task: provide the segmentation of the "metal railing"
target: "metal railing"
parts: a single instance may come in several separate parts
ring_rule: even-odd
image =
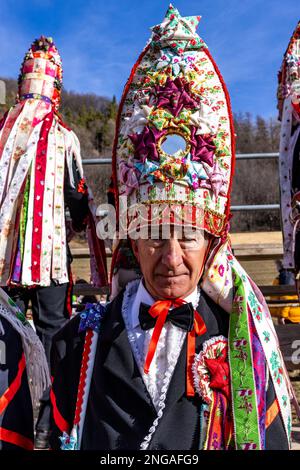
[[[261,205],[235,205],[231,206],[231,211],[241,211],[245,210],[249,211],[256,210],[279,210],[280,208],[280,204],[263,204]]]
[[[254,159],[268,159],[277,158],[279,157],[279,153],[273,152],[275,153],[253,153],[237,154],[236,157],[237,160]]]
[[[274,210],[280,210],[280,204],[260,204],[258,205],[232,205],[230,209],[234,212],[241,211]],[[236,157],[237,160],[243,160],[266,159],[278,159],[279,153],[273,152],[275,153],[253,153],[237,154]],[[83,165],[108,165],[112,163],[112,158],[87,158],[83,160]]]
[[[275,296],[297,296],[297,291],[295,285],[258,285],[263,295],[268,298],[268,302],[270,305],[274,304],[274,306],[281,305],[289,305],[300,306],[296,299],[282,299],[271,300],[269,299]],[[89,284],[73,284],[73,291],[75,295],[100,295],[107,294],[110,288],[106,287],[95,287]]]
[[[277,158],[279,157],[279,153],[273,152],[275,153],[254,153],[236,154],[236,158],[237,160],[254,159],[270,159]],[[83,164],[86,165],[93,165],[97,164],[101,165],[110,164],[112,163],[112,159],[109,157],[105,158],[89,158],[83,159]]]

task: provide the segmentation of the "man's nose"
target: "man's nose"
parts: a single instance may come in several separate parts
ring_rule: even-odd
[[[162,263],[169,269],[175,270],[173,269],[175,269],[182,264],[182,250],[178,241],[178,240],[172,238],[172,239],[166,241],[164,245],[162,257]]]

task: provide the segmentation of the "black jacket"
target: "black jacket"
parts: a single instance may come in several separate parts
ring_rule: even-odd
[[[75,159],[73,157],[72,164],[72,171],[74,182],[74,186],[71,185],[68,168],[66,167],[65,171],[64,182],[64,193],[65,203],[69,209],[73,227],[75,231],[83,231],[86,227],[86,221],[88,213],[88,201],[87,188],[85,184],[81,178]]]
[[[101,326],[84,426],[81,450],[134,450],[139,448],[156,416],[156,412],[149,394],[141,376],[129,343],[121,312],[123,295],[121,292],[109,306]],[[164,413],[149,446],[149,450],[199,450],[200,422],[199,412],[201,400],[198,396],[189,399],[185,394],[186,374],[186,341],[182,349],[169,386]],[[52,360],[54,377],[53,389],[58,410],[71,427],[73,422],[82,353],[85,333],[78,334],[79,319],[78,315],[57,334],[53,341]],[[202,291],[197,309],[205,322],[208,331],[196,339],[196,353],[201,350],[203,342],[212,337],[220,335],[228,336],[229,316]],[[288,445],[281,418],[279,414],[267,431],[266,443],[267,449],[287,449]],[[61,444],[58,438],[62,433],[55,423],[51,439],[52,449],[59,449]],[[270,380],[267,402],[269,407],[275,399],[274,390]]]
[[[33,413],[30,392],[28,382],[25,357],[23,350],[21,337],[9,322],[0,315],[0,319],[4,332],[0,337],[0,348],[1,352],[0,367],[0,450],[13,450],[20,449],[33,450]]]

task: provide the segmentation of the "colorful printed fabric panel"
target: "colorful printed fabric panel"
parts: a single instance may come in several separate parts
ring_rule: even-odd
[[[265,443],[266,397],[266,361],[263,349],[257,336],[252,318],[249,317],[250,334],[249,338],[251,355],[247,350],[247,341],[245,337],[232,342],[235,351],[233,361],[231,356],[231,366],[229,362],[228,340],[221,336],[212,338],[204,343],[203,349],[195,358],[193,369],[194,382],[195,388],[202,399],[208,406],[209,414],[207,420],[202,419],[202,432],[206,437],[202,443],[202,449],[228,450],[236,447],[242,449],[264,449]],[[251,377],[253,369],[254,379],[251,386]],[[255,427],[260,435],[255,438]],[[236,380],[240,382],[236,391]],[[258,416],[258,422],[256,427],[256,411]],[[247,311],[244,316],[247,324]],[[235,423],[235,431],[233,425],[233,419]],[[235,369],[230,371],[230,367]]]
[[[237,448],[243,448],[252,442],[256,448],[261,448],[264,442],[261,431],[261,420],[264,413],[263,400],[261,396],[263,384],[263,374],[260,381],[257,380],[257,374],[262,374],[261,365],[257,367],[254,361],[262,362],[257,359],[262,355],[261,348],[267,366],[267,370],[272,380],[289,443],[291,434],[291,410],[289,396],[289,379],[286,373],[277,337],[268,307],[260,291],[244,270],[232,253],[230,242],[228,238],[225,243],[217,240],[211,252],[211,257],[208,261],[208,268],[205,273],[201,286],[206,293],[230,315],[229,351],[233,402],[233,414],[235,422],[235,429],[241,432],[235,436]],[[254,338],[254,330],[259,342]],[[241,389],[250,391],[241,393]],[[253,322],[255,331],[251,326]]]
[[[125,88],[120,109],[120,126],[115,149],[117,182],[119,194],[128,196],[128,207],[141,203],[148,204],[161,201],[187,203],[199,206],[215,215],[223,222],[230,188],[233,152],[233,137],[232,133],[229,102],[223,81],[204,43],[196,32],[200,17],[181,17],[178,11],[171,5],[162,24],[154,27],[151,40],[133,70],[128,84]],[[223,228],[210,227],[210,232],[219,235]]]
[[[250,314],[249,316],[250,336],[252,347],[253,362],[254,368],[254,373],[256,392],[258,411],[259,425],[261,444],[262,449],[266,448],[265,447],[265,433],[266,411],[266,385],[267,381],[266,374],[266,361],[262,346],[257,335],[253,321]]]

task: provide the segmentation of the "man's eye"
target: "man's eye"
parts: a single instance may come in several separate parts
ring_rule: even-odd
[[[148,245],[152,247],[161,247],[163,243],[163,240],[159,239],[155,240],[150,240],[148,241]]]
[[[191,248],[195,248],[199,247],[199,240],[197,239],[185,239],[180,241],[180,246],[184,249]]]

